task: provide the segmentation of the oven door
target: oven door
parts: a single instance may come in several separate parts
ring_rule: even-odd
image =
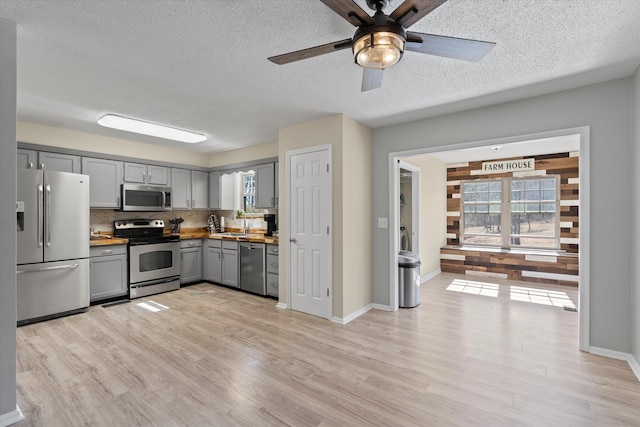
[[[167,242],[165,243],[160,243],[137,245],[133,245],[129,247],[129,278],[130,284],[168,278],[180,275],[180,242]]]

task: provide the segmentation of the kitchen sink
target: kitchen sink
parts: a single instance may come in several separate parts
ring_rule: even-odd
[[[246,233],[226,232],[225,232],[220,232],[222,233],[214,233],[210,234],[210,236],[215,237],[223,237],[227,236],[229,237],[248,238],[255,237],[259,236],[256,234]]]

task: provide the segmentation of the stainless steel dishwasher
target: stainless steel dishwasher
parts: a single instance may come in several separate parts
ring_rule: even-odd
[[[261,295],[266,295],[266,284],[265,261],[266,245],[263,243],[240,242],[240,289]]]

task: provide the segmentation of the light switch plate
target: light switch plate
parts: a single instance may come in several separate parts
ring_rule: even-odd
[[[378,228],[388,228],[388,218],[378,218]]]

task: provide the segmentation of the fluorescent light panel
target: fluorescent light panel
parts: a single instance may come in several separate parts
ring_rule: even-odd
[[[166,126],[115,115],[111,114],[107,114],[98,120],[98,124],[106,127],[157,137],[188,143],[196,143],[204,141],[208,138],[204,135]]]

